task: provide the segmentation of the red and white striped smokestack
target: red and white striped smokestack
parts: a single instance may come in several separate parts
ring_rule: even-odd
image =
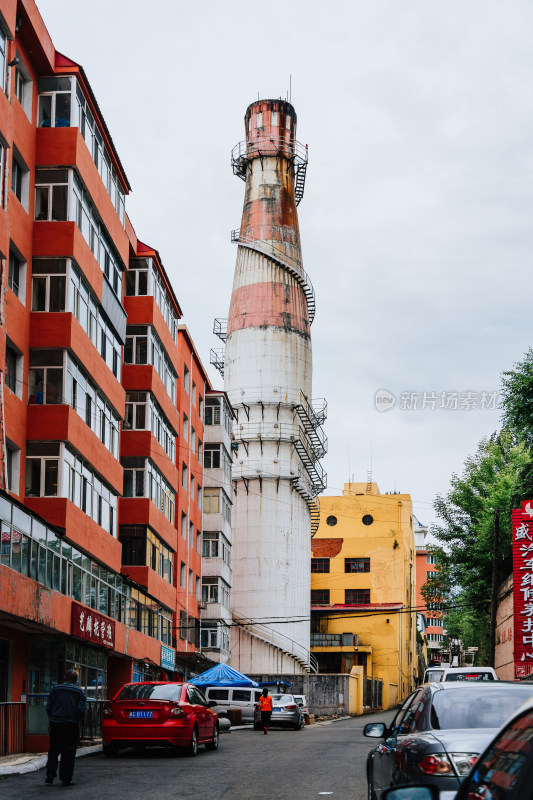
[[[325,440],[319,424],[324,418],[311,406],[312,362],[310,327],[315,311],[314,291],[302,264],[297,207],[303,195],[308,150],[296,141],[296,114],[291,104],[281,100],[260,100],[249,105],[245,117],[245,138],[232,152],[232,169],[246,184],[241,226],[231,237],[239,245],[228,320],[224,367],[225,387],[239,420],[233,430],[240,450],[232,471],[236,490],[233,500],[233,576],[232,607],[235,619],[281,619],[279,624],[260,625],[255,638],[252,627],[232,629],[232,664],[245,672],[302,671],[309,662],[309,625],[294,618],[308,618],[310,582],[309,569],[311,526],[317,524],[316,496],[325,486],[325,476],[317,460],[325,453]],[[265,643],[264,628],[269,632]]]

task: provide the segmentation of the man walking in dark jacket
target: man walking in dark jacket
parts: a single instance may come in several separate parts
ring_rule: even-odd
[[[46,710],[49,718],[50,743],[49,747],[45,783],[52,784],[57,772],[58,758],[60,755],[59,776],[63,786],[73,785],[72,779],[74,768],[76,750],[79,739],[79,724],[86,712],[86,698],[84,693],[78,685],[78,673],[74,670],[68,670],[65,675],[65,681],[52,689],[46,706]]]

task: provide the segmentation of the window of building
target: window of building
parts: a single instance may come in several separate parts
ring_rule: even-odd
[[[21,254],[12,242],[11,244],[9,254],[8,281],[9,287],[20,300],[23,304],[25,301],[26,273],[26,263]]]
[[[5,178],[6,174],[7,156],[8,149],[6,144],[0,136],[0,208],[6,208]]]
[[[188,618],[186,612],[180,609],[180,618],[179,631],[179,635],[181,639],[187,639],[188,622]]]
[[[6,77],[7,61],[6,57],[7,47],[7,37],[4,30],[0,25],[0,90],[1,88],[4,92],[6,88]]]
[[[188,470],[187,466],[183,461],[182,466],[182,486],[186,491],[188,488]]]
[[[35,175],[35,221],[66,221],[69,217],[68,208],[69,186],[69,169],[46,169],[38,168]]]
[[[199,395],[199,397],[198,410],[200,419],[203,420],[203,416],[204,406],[202,395]]]
[[[32,112],[32,91],[33,85],[30,74],[17,50],[17,56],[20,60],[15,69],[14,84],[14,93],[25,112],[27,117],[31,122]]]
[[[229,628],[222,623],[217,623],[214,627],[212,622],[209,627],[202,627],[201,632],[201,647],[204,649],[218,649],[229,653]],[[226,690],[226,700],[228,695]],[[211,691],[211,697],[213,697],[213,693]]]
[[[182,588],[186,588],[186,564],[183,562],[181,562],[180,567],[180,585]]]
[[[187,416],[184,412],[183,417],[182,425],[183,437],[184,441],[188,441],[189,437],[189,421]]]
[[[367,514],[362,517],[362,521],[364,525],[368,526],[372,524],[374,520],[372,516],[373,515]]]
[[[326,524],[329,526],[335,526],[337,523],[337,519],[335,516],[331,515],[329,516],[328,516],[326,520]]]
[[[261,128],[263,123],[262,116],[262,112],[257,112],[256,119],[256,125],[259,129],[260,126]]]
[[[370,558],[345,558],[345,573],[370,572]]]
[[[202,576],[202,601],[209,603],[220,603],[227,608],[229,608],[230,600],[230,587],[221,577]]]
[[[221,405],[220,398],[209,397],[206,398],[205,419],[205,425],[221,425]]]
[[[183,385],[184,389],[188,394],[189,392],[190,376],[190,372],[188,368],[184,364],[183,381]]]
[[[370,604],[370,589],[345,589],[345,604]]]
[[[202,553],[202,534],[200,530],[196,530],[196,551],[200,556]]]
[[[181,512],[181,534],[182,538],[186,540],[187,536],[187,515],[183,512]]]
[[[38,86],[39,95],[38,112],[38,123],[39,127],[70,127],[71,123],[72,91],[72,78],[67,76],[52,78],[40,78]]]
[[[231,566],[231,546],[228,539],[219,531],[212,532],[210,531],[204,531],[203,536],[202,556],[206,558],[216,558],[220,557],[228,566]]]
[[[311,558],[311,573],[330,573],[330,558]]]
[[[196,502],[199,510],[201,511],[202,509],[202,488],[200,484],[198,484],[197,489],[197,495]]]
[[[189,570],[189,579],[188,588],[189,594],[193,595],[195,591],[195,589],[194,574],[192,570]]]
[[[128,325],[124,350],[124,364],[152,364],[162,381],[169,396],[174,404],[176,400],[176,388],[177,376],[166,351],[151,326],[138,326]]]
[[[173,584],[173,564],[174,554],[170,549],[151,529],[144,526],[138,526],[120,525],[119,530],[119,539],[122,544],[122,565],[137,565],[148,566],[169,583]]]
[[[311,592],[311,605],[330,604],[330,591],[325,589],[312,589]]]
[[[13,147],[12,162],[11,187],[13,192],[25,210],[29,211],[29,170],[21,155],[15,146]]]
[[[201,578],[198,576],[196,576],[195,581],[195,596],[198,601],[202,600],[201,599]]]
[[[436,574],[436,570],[427,570],[426,573],[426,579],[429,580],[433,578],[437,573]]]
[[[175,306],[164,280],[154,259],[147,257],[130,259],[129,266],[126,276],[125,296],[153,296],[164,318],[173,339],[177,343],[178,318]]]
[[[436,564],[437,562],[437,560],[436,555],[432,554],[427,554],[426,559],[426,563],[429,564]]]
[[[273,111],[272,113],[271,111],[271,125],[274,127],[278,125],[278,113],[277,111]]]
[[[196,451],[196,434],[195,430],[191,425],[191,449],[194,454]]]
[[[27,447],[25,493],[27,497],[61,496],[59,489],[60,444],[52,442],[42,443],[28,443]]]
[[[63,381],[65,351],[57,349],[51,350],[31,349],[29,357],[29,404],[60,404],[64,402]]]
[[[64,312],[66,307],[66,281],[67,259],[34,259],[32,265],[32,303],[31,310],[38,312]]]
[[[203,508],[204,514],[212,513],[215,514],[222,513],[228,523],[231,523],[231,504],[225,492],[219,488],[204,487],[203,504]]]
[[[20,448],[18,448],[8,440],[6,440],[6,472],[7,490],[17,494],[19,493],[20,471]]]
[[[231,478],[231,470],[232,464],[230,456],[222,444],[205,444],[204,449],[204,456],[203,460],[204,468],[209,469],[214,469],[223,468],[225,476],[229,479]]]
[[[137,457],[122,457],[121,462],[124,469],[124,486],[123,493],[124,497],[148,497],[170,522],[174,523],[175,493],[162,474],[155,466],[151,460]]]
[[[193,407],[196,407],[197,395],[197,389],[196,384],[193,380],[192,385],[192,403]]]
[[[431,642],[440,642],[443,640],[443,636],[441,634],[435,633],[428,633],[427,636],[427,640]]]
[[[99,305],[80,273],[71,261],[67,259],[67,270],[70,277],[67,310],[71,311],[87,334],[114,376],[120,381],[121,353],[121,343],[101,313]]]
[[[198,459],[201,464],[203,461],[203,445],[202,440],[198,439]]]
[[[21,352],[10,340],[6,338],[6,359],[5,384],[10,390],[20,398],[22,398],[23,378],[23,357]]]
[[[150,430],[171,460],[175,460],[175,435],[159,405],[151,393],[147,392],[126,392],[126,399],[124,428],[135,430]]]
[[[189,522],[189,546],[193,548],[194,542],[194,524],[193,522]]]

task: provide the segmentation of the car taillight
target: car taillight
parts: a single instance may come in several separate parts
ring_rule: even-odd
[[[176,717],[185,717],[186,715],[183,709],[182,708],[178,703],[174,703],[169,713],[169,716]]]
[[[470,753],[449,753],[452,759],[458,773],[461,777],[467,775],[471,768],[476,762],[480,754]]]
[[[453,769],[451,764],[445,754],[439,754],[432,754],[423,756],[419,762],[419,767],[424,773],[432,775],[440,775],[453,774]]]
[[[103,717],[108,717],[112,715],[112,708],[110,704],[106,703],[103,708],[103,709],[102,713]]]
[[[297,706],[294,704],[290,704],[292,705],[286,705],[285,708],[287,710],[291,710],[289,711],[296,710]]]

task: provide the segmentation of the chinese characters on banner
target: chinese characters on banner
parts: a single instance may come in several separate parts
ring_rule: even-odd
[[[512,513],[513,543],[513,590],[514,612],[514,650],[515,678],[522,678],[533,672],[533,501],[523,501],[521,509],[515,509]]]
[[[75,636],[111,649],[115,649],[115,622],[104,616],[86,607],[73,602],[71,616],[71,633]]]

